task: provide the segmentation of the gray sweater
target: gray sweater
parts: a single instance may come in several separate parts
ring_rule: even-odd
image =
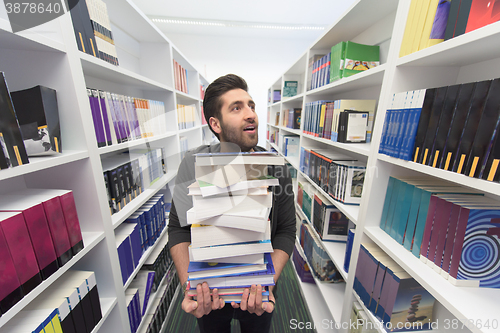
[[[195,158],[194,154],[201,153],[215,153],[220,151],[220,144],[210,145],[203,145],[193,150],[188,151],[180,164],[178,173],[176,179],[174,192],[170,214],[168,229],[168,243],[169,249],[175,245],[184,242],[191,242],[190,231],[190,225],[187,225],[186,218],[186,212],[193,206],[191,197],[187,195],[188,191],[187,187],[195,181]],[[270,214],[271,226],[271,241],[274,249],[279,249],[291,255],[295,241],[296,230],[294,197],[291,179],[288,168],[285,164],[284,166],[269,166],[269,173],[279,179],[279,186],[275,187],[275,193],[273,197],[273,207]],[[256,146],[253,150],[260,151],[266,151],[262,147]]]

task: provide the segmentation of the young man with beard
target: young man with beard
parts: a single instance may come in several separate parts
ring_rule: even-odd
[[[187,187],[195,181],[195,154],[201,153],[265,151],[262,147],[257,146],[258,140],[258,117],[255,111],[255,104],[249,94],[245,80],[231,73],[217,79],[207,87],[203,103],[205,117],[210,128],[221,143],[209,146],[204,145],[187,152],[179,167],[173,198],[168,228],[169,238],[168,245],[181,282],[185,289],[188,276],[187,271],[189,264],[188,247],[190,243],[190,228],[186,220],[186,213],[193,205]],[[270,214],[271,228],[271,240],[274,251],[271,255],[274,265],[276,286],[269,288],[269,302],[262,302],[262,286],[253,285],[245,290],[240,304],[234,303],[226,305],[218,295],[217,289],[212,289],[212,298],[207,283],[199,284],[197,288],[197,302],[185,292],[181,308],[186,312],[194,315],[198,320],[200,332],[230,332],[230,323],[233,318],[240,320],[241,332],[269,332],[272,315],[274,310],[279,276],[294,247],[296,229],[294,200],[291,179],[286,166],[276,166],[272,172],[275,177],[279,179],[279,185],[276,189],[273,199],[273,207]]]

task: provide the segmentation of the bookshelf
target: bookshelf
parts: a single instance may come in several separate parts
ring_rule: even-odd
[[[71,17],[68,13],[40,26],[16,34],[12,33],[5,7],[0,5],[0,71],[4,71],[10,92],[38,85],[50,87],[57,91],[63,152],[60,156],[31,158],[28,164],[0,171],[0,194],[23,188],[56,188],[73,190],[85,247],[65,265],[44,281],[7,312],[0,317],[0,333],[7,331],[3,327],[51,285],[57,285],[59,279],[69,270],[90,270],[95,272],[103,316],[92,332],[130,332],[130,326],[125,300],[125,288],[122,281],[115,240],[114,230],[145,202],[155,194],[168,187],[172,190],[180,160],[180,137],[187,137],[188,150],[202,144],[203,131],[210,131],[201,125],[201,105],[200,84],[207,86],[208,82],[189,61],[130,0],[105,0],[111,24],[120,65],[116,66],[79,51],[75,39]],[[135,97],[156,100],[164,103],[168,130],[160,135],[119,144],[98,148],[88,98],[86,92],[87,87]],[[101,159],[133,149],[145,149],[150,147],[161,147],[165,148],[167,173],[157,180],[153,184],[116,214],[110,215],[102,168]],[[176,107],[177,103],[195,105],[195,127],[185,130],[179,130],[177,124],[178,115]],[[188,93],[177,91],[175,87],[173,63],[174,59],[187,69]],[[163,233],[142,257],[139,265],[143,264],[151,253],[164,246],[167,240],[166,227]],[[140,330],[144,332],[148,323],[142,321]]]
[[[454,322],[459,326],[453,331],[483,333],[495,332],[497,328],[491,325],[492,321],[498,322],[500,306],[496,303],[500,290],[488,288],[467,288],[454,286],[444,279],[406,250],[379,227],[388,180],[390,176],[419,177],[448,181],[454,184],[479,191],[496,200],[500,200],[500,184],[482,180],[394,158],[378,153],[385,112],[394,93],[417,89],[429,88],[489,79],[500,77],[500,50],[497,46],[500,41],[500,22],[495,23],[403,57],[398,57],[411,1],[394,1],[375,2],[367,0],[358,0],[335,22],[269,88],[269,93],[291,78],[303,80],[296,96],[268,105],[268,130],[286,134],[300,135],[300,145],[307,148],[321,148],[350,155],[368,164],[361,203],[355,211],[347,211],[345,206],[330,200],[356,223],[356,228],[349,273],[344,275],[346,281],[344,294],[341,299],[324,299],[337,304],[333,308],[342,307],[340,314],[331,311],[332,317],[340,324],[348,322],[353,301],[359,298],[353,290],[354,276],[361,242],[375,243],[435,297],[434,318],[440,325],[436,331],[442,332],[450,330],[442,324]],[[377,99],[377,106],[372,139],[369,144],[343,144],[321,139],[282,127],[282,110],[299,106],[304,110],[305,103],[321,100],[350,99]],[[308,58],[316,54],[326,54],[331,47],[342,40],[380,46],[381,66],[334,82],[313,90],[306,90]],[[339,269],[342,273],[343,260],[338,252],[345,252],[341,247],[333,247],[325,241],[325,246]],[[310,183],[317,192],[321,190],[304,173],[298,172],[299,181]],[[279,146],[268,141],[267,145],[279,151]],[[279,126],[275,128],[274,121],[280,112]],[[377,323],[377,319],[366,309],[372,322]],[[348,328],[340,328],[339,332],[348,332]],[[379,333],[385,332],[384,328],[378,328]],[[315,292],[322,291],[318,286]],[[482,325],[489,321],[490,325]]]

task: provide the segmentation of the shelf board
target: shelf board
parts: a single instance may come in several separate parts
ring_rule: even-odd
[[[435,168],[410,161],[407,161],[391,157],[384,154],[378,154],[378,159],[385,162],[414,171],[418,172],[449,181],[461,186],[465,186],[485,193],[492,194],[496,196],[500,196],[500,183],[474,178],[461,174],[450,171],[446,171],[438,168]]]
[[[178,90],[175,90],[175,93],[182,99],[187,99],[192,100],[197,102],[202,101],[201,99],[195,96],[182,92]]]
[[[162,232],[154,244],[147,249],[142,255],[141,257],[138,265],[127,281],[123,287],[125,291],[133,280],[141,268],[148,259],[152,252],[156,249],[159,244],[166,244],[166,240],[168,240],[167,230],[168,228],[166,225],[165,227],[162,231]],[[165,223],[168,224],[168,221]]]
[[[341,79],[315,89],[306,92],[306,96],[313,96],[317,98],[316,96],[337,94],[347,92],[378,86],[381,86],[387,64],[383,64],[376,67],[351,76],[346,78]]]
[[[424,66],[441,67],[464,66],[482,62],[500,57],[500,48],[497,46],[500,45],[500,22],[496,22],[484,27],[448,40],[428,48],[424,49],[401,58],[396,63],[398,67],[409,66]]]
[[[346,246],[346,242],[342,242],[322,241],[322,243],[329,256],[332,260],[342,276],[345,282],[347,281],[348,275],[343,269]],[[298,212],[302,219],[307,221],[308,224],[311,225],[313,230],[317,237],[321,240],[321,239],[314,228],[308,217],[304,213],[298,203],[295,203],[296,207],[296,212]]]
[[[0,18],[0,44],[2,45],[2,49],[12,49],[30,51],[57,52],[66,53],[66,45],[52,39],[35,32],[29,31],[23,31],[13,34],[11,31],[10,23],[6,20]]]
[[[26,295],[8,311],[0,316],[0,327],[4,326],[12,318],[21,311],[31,302],[51,285],[75,264],[84,256],[95,247],[98,243],[104,239],[104,232],[84,232],[82,233],[84,244],[84,248],[75,256],[71,260],[61,267],[48,278]]]
[[[498,300],[500,297],[500,289],[487,288],[458,287],[453,285],[424,263],[417,258],[410,252],[405,249],[381,229],[378,227],[365,227],[364,231],[368,237],[372,239],[383,251],[387,253],[407,272],[412,276],[446,308],[458,319],[464,323],[471,319],[476,323],[485,323],[493,319],[498,318]],[[498,327],[484,327],[480,328],[472,327],[471,331],[477,333],[492,333],[498,331]]]
[[[302,133],[300,129],[294,129],[282,126],[277,127],[281,130],[292,133],[293,134],[300,136]]]
[[[300,93],[292,97],[283,97],[282,101],[281,101],[283,104],[292,102],[296,102],[298,100],[302,100],[304,96],[304,93]]]
[[[304,299],[305,297],[317,330],[320,328],[325,329],[321,323],[326,319],[331,320],[335,323],[340,323],[344,293],[345,293],[345,283],[322,283],[311,273],[316,284],[306,283],[302,282],[298,276],[294,264],[294,269],[293,269],[302,288]],[[307,261],[307,260],[299,243],[298,246],[310,268],[311,267]],[[318,315],[322,313],[320,318]],[[318,330],[318,332],[322,332],[322,330]],[[296,238],[296,243],[299,241]]]
[[[179,134],[184,134],[188,132],[196,130],[201,128],[201,125],[196,125],[196,126],[189,128],[185,129],[181,129],[179,130]]]
[[[82,67],[84,75],[86,75],[123,85],[135,87],[139,89],[151,91],[164,91],[173,92],[173,88],[143,76],[122,67],[113,65],[105,61],[82,52],[79,52]]]
[[[269,124],[269,122],[267,125],[278,129],[281,128],[277,125]]]
[[[40,157],[29,157],[29,163],[27,164],[6,169],[0,171],[0,181],[10,178],[23,175],[34,172],[54,167],[88,158],[89,156],[88,151],[77,151],[65,150],[59,155],[48,156]]]
[[[117,298],[100,298],[102,317],[98,324],[97,324],[91,332],[92,333],[97,333],[117,303]]]
[[[341,143],[332,141],[328,139],[315,137],[308,134],[302,133],[303,137],[325,144],[338,148],[345,150],[345,151],[354,153],[365,156],[368,156],[370,152],[371,143]]]
[[[359,212],[359,205],[346,205],[339,202],[335,200],[327,193],[322,189],[304,173],[302,171],[298,170],[298,171],[310,184],[333,204],[344,214],[354,223],[357,224]]]
[[[171,137],[176,135],[176,131],[168,131],[161,135],[156,136],[152,137],[144,138],[139,139],[109,146],[102,147],[97,149],[100,155],[105,154],[122,150],[147,144],[162,140],[166,138]]]
[[[115,229],[132,214],[147,201],[161,188],[170,182],[176,175],[178,171],[169,171],[159,179],[151,185],[151,187],[145,190],[128,204],[124,206],[124,208],[111,216],[112,221],[113,229]]]

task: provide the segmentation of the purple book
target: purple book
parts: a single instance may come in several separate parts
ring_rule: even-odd
[[[146,311],[154,280],[155,274],[155,273],[156,272],[152,271],[148,273],[147,282],[146,286],[145,291],[144,301],[142,309],[142,316],[144,316]]]
[[[102,147],[106,145],[104,134],[104,130],[102,124],[102,119],[100,114],[100,110],[98,100],[97,90],[87,88],[87,96],[88,94],[91,109],[91,113],[93,121],[96,138],[98,147]]]
[[[24,293],[27,294],[42,282],[37,261],[26,224],[22,213],[18,212],[1,212],[0,225],[2,230],[15,266],[19,280]]]
[[[443,246],[448,226],[449,218],[451,211],[451,203],[445,200],[440,198],[437,205],[435,217],[429,245],[429,249],[427,257],[429,261],[434,263],[438,256],[439,266],[440,266],[443,250]],[[439,249],[441,252],[439,253]]]
[[[457,230],[458,221],[460,210],[460,206],[457,204],[453,204],[450,217],[450,222],[448,227],[448,231],[446,239],[444,252],[443,257],[442,265],[441,267],[444,273],[445,274],[449,273],[450,266],[454,243]]]
[[[101,91],[98,91],[99,96],[98,97],[102,119],[103,120],[105,136],[107,145],[111,145],[112,143],[112,139],[110,125],[110,120],[108,117],[108,111],[106,107],[105,96],[105,92]]]
[[[421,244],[420,258],[427,258],[431,236],[436,208],[438,197],[433,195],[432,194],[429,204],[429,206],[425,226]]]
[[[0,277],[1,275],[0,284],[0,312],[5,313],[24,296],[11,254],[2,229],[0,227]],[[0,216],[4,214],[6,213],[0,213]]]
[[[142,136],[138,117],[136,108],[134,103],[132,97],[128,96],[126,98],[126,102],[129,113],[132,117],[133,125],[134,132],[137,139],[141,138]]]
[[[84,247],[83,239],[77,212],[73,192],[69,190],[65,193],[61,193],[59,196],[61,207],[63,211],[64,216],[69,239],[73,254],[74,255],[81,251]],[[61,192],[65,192],[62,189]]]
[[[106,103],[109,109],[111,115],[114,131],[117,141],[118,144],[122,142],[122,135],[120,129],[119,121],[116,112],[111,94],[112,93],[106,92],[105,91],[105,95]]]
[[[115,113],[119,127],[122,142],[127,142],[129,137],[129,135],[125,121],[125,119],[120,106],[120,102],[117,95],[116,94],[112,94],[113,108],[114,106]]]

